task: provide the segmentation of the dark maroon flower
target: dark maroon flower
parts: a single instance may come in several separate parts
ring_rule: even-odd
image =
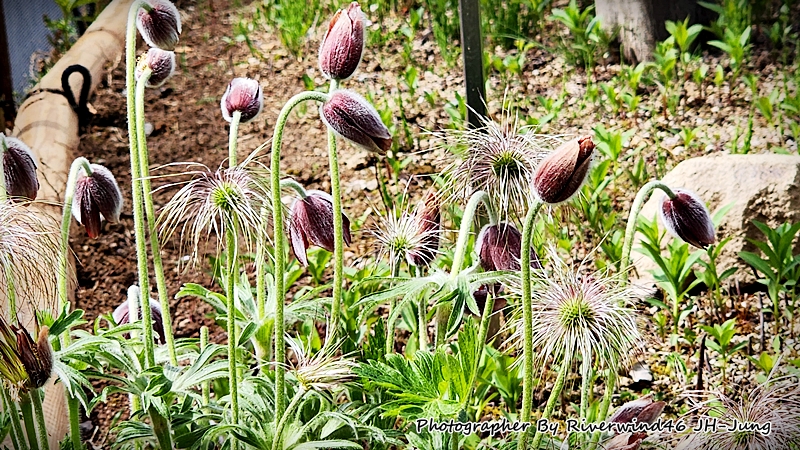
[[[6,191],[10,197],[21,197],[32,200],[35,199],[38,192],[39,186],[37,174],[37,166],[34,155],[31,150],[27,145],[17,138],[0,136],[0,140],[5,139],[6,148],[4,149],[3,160]]]
[[[328,251],[332,252],[334,248],[333,215],[333,201],[330,195],[322,191],[310,190],[305,198],[297,199],[290,208],[289,229],[289,236],[293,253],[299,262],[306,267],[308,263],[306,251],[310,245],[315,245]],[[347,246],[351,243],[349,219],[342,213],[344,241]]]
[[[36,342],[26,329],[20,325],[8,324],[0,315],[0,362],[3,366],[0,370],[0,374],[8,384],[6,387],[10,388],[13,397],[17,396],[18,392],[26,392],[31,389],[37,389],[45,385],[52,373],[53,363],[53,351],[49,341],[49,328],[45,326],[40,329]]]
[[[502,223],[485,225],[480,232],[476,241],[475,248],[479,256],[481,267],[486,271],[516,271],[521,269],[521,245],[522,237],[520,232],[511,224],[503,222]],[[531,247],[531,267],[540,268],[540,262],[535,252]]]
[[[147,82],[147,87],[158,87],[162,85],[171,77],[174,72],[176,64],[175,59],[175,52],[163,50],[154,47],[149,49],[147,53],[142,58],[137,66],[135,76],[138,81],[145,67],[150,68],[151,74]]]
[[[383,123],[377,111],[368,101],[358,94],[349,90],[336,90],[321,107],[321,116],[326,125],[338,135],[370,151],[379,152],[386,152],[391,148],[392,140],[389,130]]]
[[[625,423],[632,422],[635,418],[638,423],[646,423],[650,424],[656,421],[661,414],[666,404],[662,401],[654,402],[649,398],[643,398],[624,403],[609,419],[610,422]]]
[[[164,333],[162,313],[160,304],[152,299],[149,299],[151,314],[151,319],[153,324],[154,340],[158,345],[162,344],[165,335]],[[117,325],[122,325],[130,323],[130,298],[116,308],[112,314],[112,316]],[[131,289],[135,288],[137,293],[140,292],[135,286]],[[141,318],[141,311],[139,314]]]
[[[431,191],[427,195],[421,209],[417,210],[415,215],[416,229],[416,237],[420,240],[414,249],[408,252],[408,259],[411,264],[418,267],[427,267],[436,257],[440,242],[441,222],[440,201],[438,196],[435,192]]]
[[[353,75],[361,60],[365,41],[364,18],[358,2],[353,2],[344,10],[338,10],[331,20],[329,27],[320,47],[319,62],[322,73],[328,78],[339,80],[348,79]]]
[[[96,238],[100,233],[101,216],[111,223],[118,223],[120,215],[123,199],[118,185],[112,173],[104,167],[96,164],[91,164],[92,175],[87,176],[83,169],[77,179],[72,209],[74,218],[85,227],[90,238]]]
[[[235,111],[239,111],[241,114],[240,122],[244,123],[249,121],[256,117],[261,111],[263,106],[263,98],[262,89],[258,81],[253,79],[240,77],[232,80],[228,86],[221,100],[221,108],[224,119],[228,122],[232,122],[232,117]]]
[[[155,47],[164,50],[174,50],[179,38],[181,31],[181,24],[180,15],[177,9],[173,3],[167,0],[146,0],[150,8],[139,8],[137,15],[137,27],[145,42],[151,47]]]
[[[564,143],[544,159],[539,165],[533,177],[534,190],[541,201],[552,204],[564,202],[574,195],[578,190],[586,177],[595,147],[590,137],[580,137]]]
[[[681,189],[674,189],[675,198],[670,198],[666,194],[662,199],[659,211],[662,221],[671,234],[696,247],[704,249],[715,242],[715,233],[713,223],[709,213],[701,199],[694,193]]]

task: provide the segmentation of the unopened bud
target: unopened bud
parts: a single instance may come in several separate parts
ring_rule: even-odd
[[[338,10],[331,20],[329,27],[320,47],[319,62],[322,73],[328,78],[339,80],[348,79],[353,75],[361,60],[364,48],[365,39],[364,20],[363,14],[358,3],[354,2],[345,10]]]
[[[224,119],[228,122],[232,122],[232,117],[235,111],[239,111],[241,114],[240,122],[244,123],[249,121],[256,117],[261,111],[263,106],[263,98],[262,89],[258,81],[250,78],[235,78],[229,84],[221,100],[221,108]]]
[[[417,210],[416,215],[416,233],[419,238],[419,244],[412,250],[408,254],[408,259],[411,264],[418,267],[424,267],[429,265],[436,257],[440,242],[441,222],[440,201],[438,195],[432,191],[427,194],[422,208]]]
[[[159,302],[149,299],[150,308],[154,334],[154,340],[156,344],[163,344],[165,334],[164,334],[162,310]],[[131,297],[117,307],[112,314],[112,316],[117,325],[130,324],[130,305]],[[136,289],[136,294],[141,293],[136,286],[135,286],[130,289]]]
[[[508,223],[486,224],[480,232],[476,241],[475,249],[479,256],[481,267],[486,271],[515,271],[520,270],[521,249],[522,235],[514,226]],[[531,247],[531,267],[540,268],[540,263],[535,252]]]
[[[0,140],[5,139],[5,147],[3,157],[3,165],[5,181],[5,185],[8,195],[12,197],[21,197],[32,200],[35,199],[39,188],[39,184],[37,174],[37,166],[34,155],[29,147],[18,138],[0,136]]]
[[[632,422],[634,418],[639,423],[652,423],[656,421],[661,414],[666,404],[662,401],[654,402],[649,398],[642,398],[625,403],[610,417],[609,422],[625,423]]]
[[[48,339],[49,333],[48,327],[42,327],[39,333],[36,343],[25,328],[20,327],[15,329],[17,337],[17,348],[19,352],[20,359],[28,375],[31,389],[37,389],[43,386],[51,376],[53,365],[53,351]]]
[[[588,172],[595,146],[590,137],[580,137],[564,143],[544,159],[539,165],[534,175],[533,182],[534,190],[539,199],[546,203],[554,204],[563,202],[569,199],[578,191]]]
[[[96,238],[100,233],[101,217],[112,223],[118,223],[120,215],[123,199],[118,185],[112,173],[105,167],[95,164],[91,164],[92,174],[87,176],[82,168],[77,181],[73,201],[72,211],[75,219],[85,227],[90,238]]]
[[[702,201],[695,193],[682,189],[674,189],[675,198],[670,198],[666,194],[662,199],[659,211],[662,221],[671,234],[698,248],[704,249],[715,242],[715,234],[713,222],[707,209]]]
[[[332,252],[335,240],[333,229],[333,200],[330,195],[321,191],[310,190],[305,198],[297,199],[290,208],[289,235],[292,251],[299,262],[306,267],[308,263],[306,251],[311,244]],[[349,219],[342,213],[343,229],[343,236],[346,246],[351,243]]]
[[[165,83],[173,74],[176,66],[175,55],[174,51],[168,51],[153,47],[149,49],[147,53],[142,58],[137,66],[135,76],[138,81],[145,68],[151,69],[151,74],[147,82],[147,87],[159,87]]]
[[[164,50],[174,50],[179,38],[181,31],[181,26],[180,15],[177,9],[173,3],[167,0],[147,0],[150,7],[149,11],[145,8],[139,8],[137,15],[137,27],[145,42],[151,47],[155,47]]]
[[[377,111],[365,98],[350,90],[338,90],[331,94],[328,100],[321,106],[321,116],[326,125],[338,135],[370,151],[379,152],[386,152],[391,148],[392,140],[389,130],[383,123]]]

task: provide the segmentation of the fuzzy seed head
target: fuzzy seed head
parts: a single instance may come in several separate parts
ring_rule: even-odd
[[[698,248],[704,249],[715,242],[715,235],[714,226],[710,214],[703,201],[694,193],[684,189],[674,189],[675,198],[671,199],[665,194],[662,198],[659,212],[663,223],[671,234]]]
[[[5,185],[9,196],[32,200],[36,198],[39,188],[39,184],[37,174],[37,165],[35,157],[29,147],[19,139],[11,137],[6,137],[0,132],[0,143],[3,147],[3,165],[5,180]]]
[[[567,201],[579,190],[588,172],[595,146],[589,136],[574,139],[564,143],[542,161],[534,175],[533,182],[534,191],[540,200],[546,203],[555,204]]]
[[[145,41],[150,47],[155,47],[164,50],[174,50],[177,43],[181,32],[181,23],[179,11],[171,1],[167,0],[147,0],[150,7],[150,12],[143,8],[138,9],[136,25],[139,32]]]
[[[432,191],[427,194],[425,199],[411,212],[393,212],[383,218],[373,233],[378,243],[380,252],[387,255],[392,264],[398,264],[402,259],[406,259],[409,264],[419,267],[426,267],[430,265],[439,253],[439,248],[441,231],[439,195]]]
[[[221,100],[221,108],[224,119],[228,122],[232,122],[232,117],[235,111],[239,111],[241,114],[240,122],[245,123],[255,118],[261,111],[263,107],[263,95],[262,88],[259,82],[253,79],[240,77],[232,80],[228,86]]]
[[[185,172],[179,175],[191,177],[163,208],[158,220],[159,229],[163,239],[167,240],[180,228],[181,245],[188,245],[192,248],[190,258],[191,262],[197,262],[201,243],[208,241],[212,234],[216,235],[218,250],[229,229],[237,238],[241,237],[245,246],[250,246],[258,239],[264,239],[259,230],[263,228],[261,213],[262,208],[270,208],[269,180],[258,170],[252,170],[245,167],[252,159],[248,158],[242,165],[210,171],[205,165],[194,164],[201,169]]]
[[[75,219],[85,227],[90,238],[97,238],[101,230],[101,218],[111,223],[118,223],[122,208],[123,198],[119,187],[112,173],[103,166],[91,163],[92,174],[88,176],[82,167],[77,180],[73,201],[72,212]]]
[[[383,153],[391,149],[392,139],[390,132],[384,124],[375,108],[362,96],[352,91],[343,89],[335,91],[321,107],[320,112],[323,122],[337,135],[369,151]]]
[[[636,311],[629,306],[634,295],[628,286],[620,285],[617,279],[605,273],[582,274],[568,266],[558,255],[555,249],[551,249],[548,260],[554,262],[552,273],[539,272],[534,281],[533,296],[533,342],[542,363],[549,357],[567,363],[575,361],[575,355],[580,355],[583,361],[595,360],[601,365],[613,368],[624,362],[643,340],[637,324]],[[515,331],[509,341],[518,343],[522,338],[523,324],[520,317],[510,325]]]
[[[145,86],[155,88],[162,86],[173,74],[176,66],[175,53],[171,51],[162,50],[153,46],[140,60],[136,68],[135,78],[139,80],[145,68],[150,68],[151,74]]]
[[[338,386],[342,386],[356,378],[353,369],[357,366],[353,360],[345,357],[337,357],[335,353],[338,345],[328,350],[323,350],[311,356],[301,343],[294,339],[289,339],[289,344],[294,353],[297,360],[297,364],[293,373],[300,384],[305,390],[330,391]]]
[[[329,194],[316,190],[307,191],[307,197],[295,200],[290,209],[289,232],[289,238],[293,253],[299,262],[304,266],[308,265],[306,252],[310,245],[314,245],[333,253],[335,240],[333,229],[333,199]],[[349,219],[342,213],[343,231],[343,237],[345,245],[350,245],[351,240]]]
[[[330,23],[326,34],[320,46],[319,61],[321,71],[326,78],[338,80],[344,80],[349,78],[353,75],[361,60],[363,54],[365,41],[365,26],[364,15],[357,2],[353,2],[344,10],[337,10]]]

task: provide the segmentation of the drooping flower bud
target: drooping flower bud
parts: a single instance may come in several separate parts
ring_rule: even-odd
[[[349,79],[354,73],[361,60],[365,41],[364,16],[357,2],[353,2],[345,10],[339,9],[331,20],[329,27],[320,47],[319,62],[321,71],[325,77],[337,80]]]
[[[533,185],[535,193],[542,202],[553,204],[560,203],[569,199],[578,191],[588,172],[595,146],[591,138],[587,136],[571,140],[561,145],[540,163],[533,177]]]
[[[636,400],[630,401],[620,406],[610,418],[609,422],[626,423],[632,422],[635,418],[638,423],[646,423],[650,424],[656,421],[665,407],[665,402],[661,401],[654,402],[649,398],[642,398]]]
[[[306,250],[312,244],[331,252],[334,250],[333,213],[333,199],[329,194],[315,189],[307,192],[307,197],[295,200],[291,207],[288,227],[290,241],[293,253],[299,262],[304,266],[308,265]],[[351,243],[349,219],[342,213],[343,227],[343,236],[346,246]]]
[[[87,176],[83,168],[76,183],[72,209],[74,218],[85,227],[90,238],[96,238],[100,233],[101,217],[112,223],[118,223],[123,201],[120,189],[112,173],[105,167],[95,164],[91,164],[92,174]]]
[[[256,117],[261,111],[263,106],[263,97],[262,88],[258,81],[253,79],[241,77],[239,78],[234,78],[229,84],[221,100],[221,108],[224,119],[228,122],[232,122],[232,117],[235,111],[239,111],[241,114],[240,123],[244,123],[249,121]]]
[[[410,264],[419,267],[426,267],[435,259],[440,242],[441,222],[440,201],[438,196],[433,190],[427,194],[421,209],[418,209],[415,214],[416,231],[416,235],[419,239],[418,244],[406,254]]]
[[[6,189],[9,196],[14,197],[23,197],[31,200],[35,199],[38,192],[39,186],[37,174],[37,166],[35,158],[30,148],[18,138],[0,136],[0,140],[5,139],[6,148],[4,149],[3,160],[3,165]]]
[[[516,271],[521,269],[521,247],[522,235],[514,226],[508,223],[503,222],[496,224],[487,224],[481,230],[476,241],[475,250],[479,255],[481,267],[486,271]],[[531,267],[537,268],[541,267],[535,251],[531,248]]]
[[[151,319],[153,323],[154,341],[159,345],[163,343],[165,334],[163,326],[162,311],[159,302],[149,299],[149,301],[151,312]],[[117,307],[112,314],[112,316],[117,325],[122,325],[130,323],[130,303],[131,299],[130,298]],[[135,293],[141,292],[134,286],[136,289]]]
[[[173,74],[176,66],[175,55],[174,51],[168,51],[153,47],[149,49],[147,53],[141,58],[136,68],[135,76],[138,81],[145,68],[150,68],[151,74],[147,82],[146,86],[152,88],[159,87],[165,83]]]
[[[715,234],[713,222],[707,209],[702,201],[695,193],[682,189],[672,190],[676,196],[671,199],[666,195],[662,198],[659,210],[662,221],[671,234],[698,248],[704,249],[715,242]]]
[[[377,152],[386,152],[391,148],[392,140],[389,130],[383,123],[377,111],[365,98],[350,90],[336,90],[321,107],[321,116],[325,124],[338,135],[370,151]]]
[[[137,29],[147,44],[151,47],[155,47],[164,50],[174,50],[179,38],[181,31],[181,23],[179,11],[171,1],[167,0],[147,0],[150,7],[149,11],[145,8],[139,8],[137,15]]]

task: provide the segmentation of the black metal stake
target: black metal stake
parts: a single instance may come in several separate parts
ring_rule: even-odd
[[[482,33],[481,29],[479,0],[459,0],[459,11],[461,40],[464,65],[464,74],[466,86],[466,97],[468,108],[468,121],[471,127],[478,128],[482,127],[480,118],[486,115],[485,100],[485,91],[483,71]]]

